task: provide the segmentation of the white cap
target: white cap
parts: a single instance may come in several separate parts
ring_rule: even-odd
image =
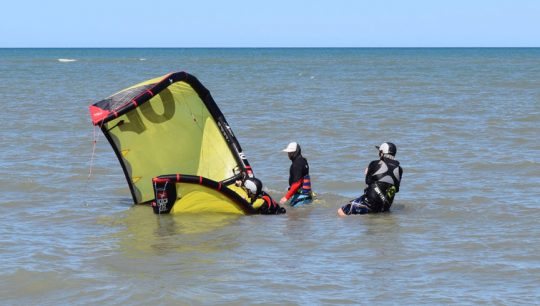
[[[296,152],[298,145],[296,142],[292,142],[290,143],[289,143],[287,147],[283,150],[281,151],[289,153],[294,152]]]

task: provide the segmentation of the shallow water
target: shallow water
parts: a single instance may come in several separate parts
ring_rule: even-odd
[[[0,293],[3,305],[174,304],[273,304],[277,305],[348,304],[537,304],[540,297],[540,240],[538,187],[540,183],[540,49],[0,49],[0,96],[3,148],[0,152]],[[93,131],[87,106],[127,86],[165,73],[184,70],[196,75],[210,91],[232,127],[256,173],[277,199],[287,187],[289,161],[281,151],[289,141],[299,141],[310,164],[313,183],[319,198],[312,207],[290,208],[287,215],[239,217],[223,215],[154,216],[149,207],[133,205],[122,171],[107,141],[99,134],[93,158]],[[335,214],[337,208],[363,190],[363,169],[377,155],[374,146],[384,141],[395,142],[405,175],[391,213],[340,219]]]

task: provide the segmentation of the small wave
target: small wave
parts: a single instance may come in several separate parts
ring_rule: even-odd
[[[63,63],[70,62],[74,62],[78,61],[76,59],[60,58],[57,60],[60,62],[65,62]]]
[[[139,58],[139,61],[146,61],[146,58]]]

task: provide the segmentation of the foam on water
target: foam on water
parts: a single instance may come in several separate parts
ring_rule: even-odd
[[[59,58],[58,61],[64,63],[72,62],[76,62],[78,60],[76,59],[71,59],[63,58]]]

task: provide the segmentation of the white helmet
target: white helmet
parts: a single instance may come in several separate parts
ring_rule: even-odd
[[[259,179],[255,178],[247,178],[244,183],[244,187],[253,195],[259,196],[258,195],[261,193],[262,189],[262,183]]]
[[[389,142],[384,142],[379,146],[375,146],[378,150],[384,154],[389,154],[393,156],[395,156],[397,152],[397,148],[396,147],[393,143]]]

